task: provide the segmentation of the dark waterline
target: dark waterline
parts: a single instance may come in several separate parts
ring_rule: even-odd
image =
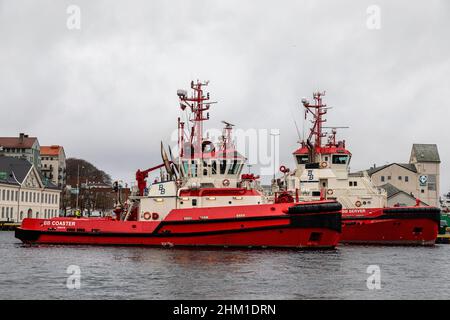
[[[447,265],[450,260],[450,245],[438,245],[431,247],[342,246],[333,251],[249,250],[214,250],[162,249],[135,247],[55,246],[25,246],[15,239],[13,232],[0,232],[0,299],[322,299],[450,299],[450,273]],[[370,274],[366,273],[368,265],[378,265],[381,270],[381,290],[371,290],[367,288],[366,281]],[[81,268],[81,288],[69,290],[66,286],[67,276],[67,267],[75,264]]]

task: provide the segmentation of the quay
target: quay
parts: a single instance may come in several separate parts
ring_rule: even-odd
[[[446,233],[448,234],[438,234],[436,241],[437,244],[450,244],[450,234]]]
[[[20,223],[6,222],[0,222],[0,231],[11,231],[15,230],[15,228],[20,226]]]

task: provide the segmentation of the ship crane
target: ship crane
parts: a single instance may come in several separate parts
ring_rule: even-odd
[[[144,191],[147,185],[146,179],[148,178],[148,174],[153,171],[161,168],[165,166],[165,164],[163,163],[161,164],[148,169],[141,171],[142,170],[137,170],[136,173],[136,179],[139,192],[138,196],[142,196],[144,195]]]
[[[173,161],[168,159],[168,157],[163,145],[162,141],[161,143],[161,155],[163,162],[162,164],[158,165],[142,171],[141,170],[137,170],[136,175],[136,179],[138,187],[139,194],[137,195],[142,196],[144,195],[144,191],[147,185],[146,180],[148,178],[148,174],[151,172],[161,168],[165,167],[166,170],[171,180],[174,175],[176,175],[175,171],[173,169]]]

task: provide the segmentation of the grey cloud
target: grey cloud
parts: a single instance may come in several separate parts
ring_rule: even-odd
[[[326,102],[334,107],[329,114],[329,124],[351,126],[341,132],[353,154],[352,169],[356,170],[387,162],[408,160],[412,143],[437,143],[442,157],[442,192],[450,189],[448,160],[450,153],[447,140],[450,57],[448,2],[435,0],[419,3],[407,1],[376,1],[381,9],[381,29],[376,31],[366,29],[366,9],[374,1],[260,1],[256,2],[230,1],[25,1],[1,0],[0,5],[0,88],[1,135],[16,135],[20,130],[38,136],[42,144],[63,144],[69,156],[85,158],[113,175],[131,181],[135,170],[159,162],[159,140],[168,141],[178,115],[176,88],[187,88],[192,79],[209,79],[211,96],[220,103],[214,106],[210,125],[217,127],[223,119],[245,128],[280,128],[281,163],[293,166],[291,153],[296,147],[297,138],[292,113],[301,126],[300,99],[318,89],[327,91]],[[79,5],[82,15],[81,31],[71,31],[66,28],[67,8],[71,4]]]

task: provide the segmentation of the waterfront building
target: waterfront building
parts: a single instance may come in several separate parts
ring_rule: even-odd
[[[40,152],[40,147],[38,139],[35,137],[30,137],[26,134],[20,133],[18,137],[0,137],[0,155],[2,155],[16,158],[25,159],[34,165],[39,171],[41,167]]]
[[[53,145],[50,146],[41,146],[40,149],[41,160],[42,168],[41,166],[42,175],[49,180],[59,188],[62,189],[66,183],[66,158],[63,146]]]
[[[440,158],[437,146],[436,144],[413,144],[411,151],[409,163],[392,163],[378,167],[375,166],[366,171],[375,185],[386,190],[388,194],[388,205],[414,205],[416,198],[426,205],[435,206],[439,206],[440,184]]]
[[[60,190],[53,183],[44,181],[35,166],[27,160],[13,157],[0,156],[0,221],[20,223],[25,217],[36,218],[49,218],[59,216]]]

